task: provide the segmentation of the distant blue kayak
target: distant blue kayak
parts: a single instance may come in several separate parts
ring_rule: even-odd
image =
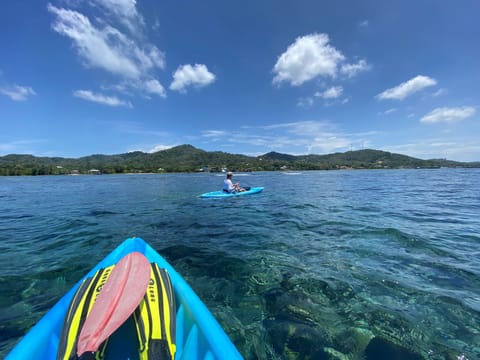
[[[84,279],[99,271],[115,264],[126,255],[135,252],[140,252],[152,263],[168,271],[173,287],[176,304],[176,360],[204,359],[243,359],[240,354],[219,324],[201,300],[172,266],[151,247],[140,238],[132,238],[124,241],[117,248],[85,275]],[[7,356],[6,360],[57,359],[57,351],[62,341],[62,327],[71,301],[82,282],[83,278],[64,296],[53,307],[25,336]],[[134,326],[127,322],[109,338],[107,351],[111,353],[106,359],[122,360],[139,358],[139,344]]]
[[[217,191],[205,193],[200,196],[203,198],[226,198],[240,196],[249,195],[259,193],[263,191],[264,187],[253,187],[249,189],[249,190],[241,192],[232,193],[228,193],[222,190],[223,191]]]

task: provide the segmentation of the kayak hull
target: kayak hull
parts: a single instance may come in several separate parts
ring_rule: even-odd
[[[249,189],[249,190],[241,192],[233,193],[228,193],[223,191],[217,191],[205,193],[200,196],[200,197],[205,198],[227,198],[241,196],[250,195],[262,192],[264,188],[265,187],[253,187]]]
[[[99,269],[115,264],[126,255],[132,252],[137,251],[145,255],[150,262],[155,262],[161,267],[168,270],[174,290],[177,308],[176,315],[176,330],[177,350],[175,359],[242,359],[242,357],[211,313],[196,294],[171,265],[143,240],[139,238],[131,238],[126,240],[115,249],[105,258],[86,274],[84,278],[91,276]],[[71,300],[83,279],[82,279],[63,296],[53,307],[23,338],[7,356],[7,360],[25,360],[34,358],[43,359],[56,359],[58,346],[64,319]],[[131,339],[120,339],[119,343],[127,344],[132,343]],[[121,358],[116,355],[115,359],[132,358],[124,352]],[[123,332],[128,334],[128,329]],[[126,329],[129,324],[125,324]]]

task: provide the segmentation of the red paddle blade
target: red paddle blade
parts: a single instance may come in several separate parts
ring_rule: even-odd
[[[125,322],[134,311],[140,303],[144,296],[150,280],[150,264],[147,258],[142,254],[138,252],[133,252],[124,257],[114,268],[110,276],[100,292],[87,317],[79,336],[77,348],[77,354],[79,357],[86,352],[93,352],[97,351],[100,345]]]

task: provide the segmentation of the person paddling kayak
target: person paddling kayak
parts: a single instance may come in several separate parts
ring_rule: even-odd
[[[246,189],[242,188],[238,182],[236,183],[232,183],[233,173],[229,171],[230,172],[227,172],[226,178],[224,181],[223,191],[227,193],[234,193],[246,191]]]

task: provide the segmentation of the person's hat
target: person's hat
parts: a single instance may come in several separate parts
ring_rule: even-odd
[[[227,172],[227,176],[232,176],[233,174],[233,172],[229,171]]]

